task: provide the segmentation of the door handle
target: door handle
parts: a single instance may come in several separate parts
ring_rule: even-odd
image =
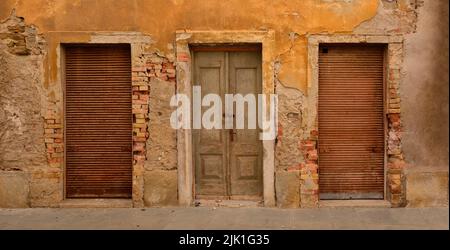
[[[234,141],[234,137],[236,133],[234,129],[230,129],[229,131],[230,135],[230,141]]]

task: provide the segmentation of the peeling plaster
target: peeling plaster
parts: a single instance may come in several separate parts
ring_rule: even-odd
[[[19,1],[8,0],[0,2],[0,18],[7,16],[12,8],[16,8],[17,15],[26,17],[28,23],[36,25],[49,42],[49,54],[45,73],[47,85],[57,81],[55,72],[56,58],[52,52],[63,38],[68,42],[88,42],[91,37],[76,34],[82,32],[108,31],[113,32],[141,32],[150,36],[154,39],[154,47],[169,57],[173,57],[173,47],[166,46],[175,40],[175,30],[265,30],[270,29],[275,31],[275,54],[281,55],[286,51],[290,51],[285,58],[281,58],[283,65],[279,73],[279,78],[286,86],[296,88],[304,91],[306,87],[307,48],[305,36],[310,33],[327,32],[334,33],[351,32],[357,25],[375,15],[380,0],[328,1],[307,0],[297,1],[283,1],[255,0],[243,1],[237,0],[206,2],[201,0],[183,1],[127,0],[116,0],[113,5],[109,0],[75,1],[66,0],[58,1],[49,1],[39,0]],[[63,36],[60,31],[67,31]]]

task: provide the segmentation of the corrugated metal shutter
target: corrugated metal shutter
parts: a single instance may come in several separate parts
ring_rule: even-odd
[[[131,97],[131,64],[130,47],[126,45],[70,45],[65,48],[65,129],[66,151],[66,194],[67,198],[86,197],[100,197],[105,198],[111,197],[131,198],[132,172],[132,126]]]
[[[321,199],[362,199],[383,198],[384,190],[384,76],[384,47],[377,45],[321,45],[319,59],[319,183]]]

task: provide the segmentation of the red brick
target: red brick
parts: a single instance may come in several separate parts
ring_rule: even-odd
[[[148,104],[148,101],[146,100],[133,100],[133,104],[139,104],[143,105]]]
[[[133,76],[132,79],[133,82],[146,82],[148,79],[148,77],[138,76]]]
[[[147,71],[147,68],[143,66],[139,67],[135,66],[137,67],[133,67],[132,70],[134,72],[143,72]]]
[[[132,113],[135,114],[139,113],[142,114],[146,114],[148,113],[148,109],[132,109]]]
[[[139,137],[133,136],[133,141],[138,142],[146,142],[147,140],[147,138],[141,137]]]
[[[190,59],[190,55],[188,53],[184,53],[185,52],[181,53],[178,53],[177,57],[177,61],[184,62],[188,62]]]
[[[135,155],[133,156],[134,160],[139,161],[145,161],[146,157],[142,155]]]
[[[288,173],[289,172],[293,171],[297,171],[300,170],[301,166],[299,165],[293,165],[295,166],[291,166],[287,168]]]
[[[314,150],[307,151],[309,152],[307,154],[308,160],[314,161],[318,160],[318,155],[317,150],[314,149]]]

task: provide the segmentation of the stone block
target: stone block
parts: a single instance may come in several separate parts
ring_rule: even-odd
[[[19,171],[0,171],[0,208],[24,208],[29,207],[29,176],[27,173]]]
[[[155,170],[150,171],[146,171],[144,175],[144,202],[145,206],[178,206],[177,191],[177,171]]]
[[[408,204],[407,207],[420,207],[443,206],[448,206],[449,190],[448,168],[447,170],[437,171],[412,171],[407,173],[406,178],[406,196]]]
[[[276,192],[277,206],[281,208],[298,208],[300,204],[300,184],[299,171],[292,171],[288,172],[282,171],[276,172],[276,177],[275,184]]]

